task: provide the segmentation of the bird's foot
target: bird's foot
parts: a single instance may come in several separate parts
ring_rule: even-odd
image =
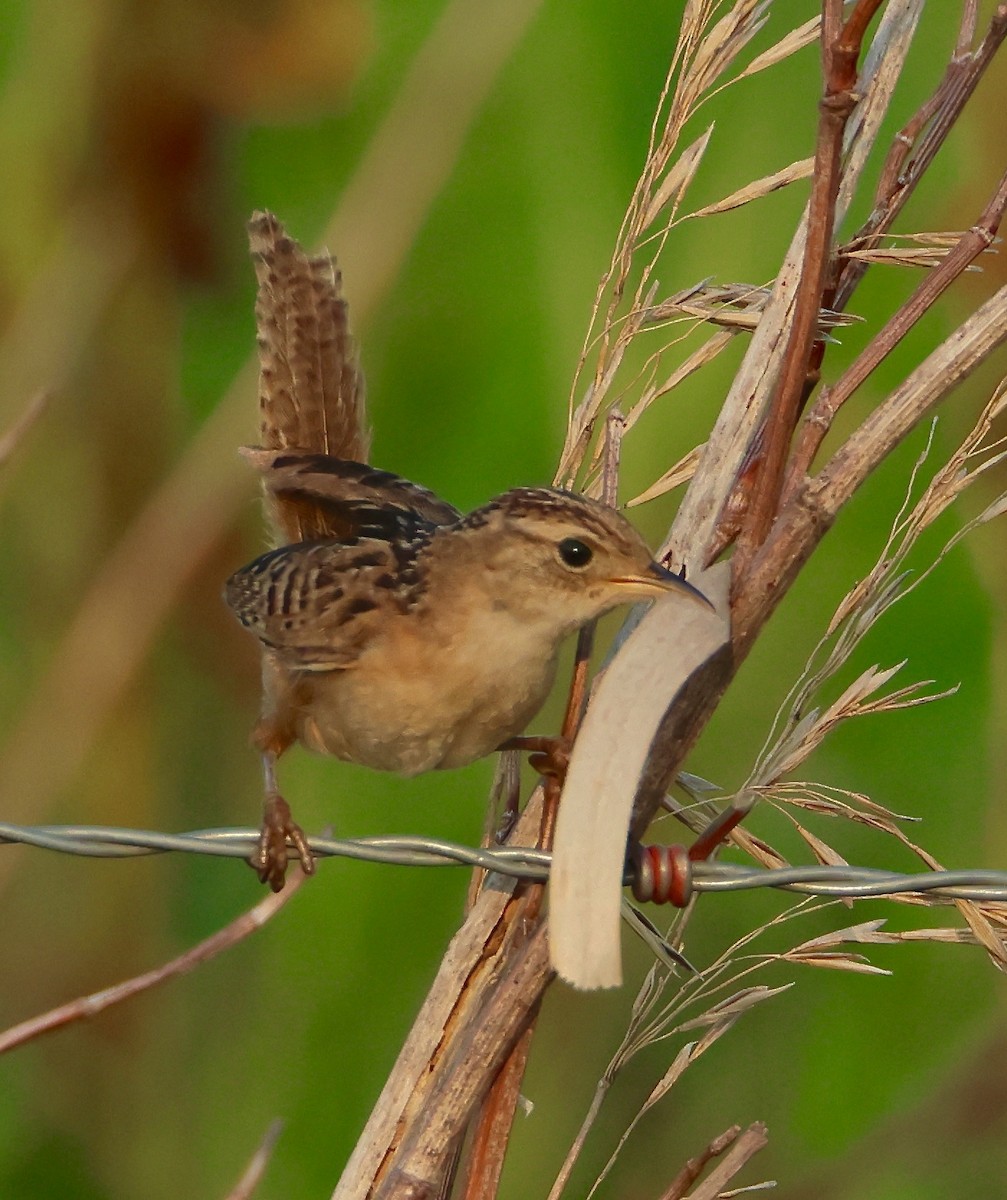
[[[268,883],[272,891],[279,892],[284,885],[289,855],[288,839],[296,853],[302,869],[307,876],[315,872],[315,862],[303,830],[293,819],[289,804],[276,792],[267,795],[264,806],[261,830],[258,844],[250,860],[261,882]]]
[[[572,750],[572,741],[558,734],[557,736],[520,736],[512,738],[498,748],[502,750],[509,749],[529,752],[529,763],[539,774],[556,778],[562,783],[565,779]]]

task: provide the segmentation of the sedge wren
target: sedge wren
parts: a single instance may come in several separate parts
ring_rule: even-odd
[[[584,496],[549,488],[516,488],[464,516],[425,488],[366,464],[362,379],[349,336],[338,271],[328,256],[308,257],[269,213],[257,213],[248,227],[259,286],[256,310],[260,359],[261,447],[244,452],[262,475],[266,507],[281,544],[233,574],[226,584],[226,602],[262,645],[264,700],[253,739],[263,757],[267,794],[262,836],[252,863],[274,890],[283,886],[289,836],[306,870],[312,869],[310,851],[276,786],[275,760],[293,743],[352,762],[407,775],[464,765],[489,754],[522,731],[544,702],[553,683],[559,646],[566,636],[617,606],[673,593],[706,602],[698,591],[654,560],[642,538],[619,512]]]

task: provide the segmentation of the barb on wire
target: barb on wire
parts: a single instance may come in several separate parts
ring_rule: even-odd
[[[691,889],[697,892],[727,892],[772,888],[825,897],[860,898],[924,894],[948,900],[1007,901],[1007,871],[971,869],[903,873],[845,864],[790,866],[770,869],[720,861],[691,863]],[[75,855],[115,858],[170,852],[183,852],[244,859],[250,855],[258,839],[258,832],[250,829],[211,829],[175,834],[110,826],[18,825],[0,822],[0,844],[23,844]],[[407,866],[476,866],[508,876],[538,880],[548,879],[551,854],[531,847],[474,848],[442,839],[419,836],[390,835],[357,839],[309,838],[310,849],[320,858],[337,857]],[[634,870],[628,866],[625,883],[634,883]]]

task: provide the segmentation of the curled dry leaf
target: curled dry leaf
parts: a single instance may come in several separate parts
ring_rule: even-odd
[[[729,638],[728,584],[730,571],[725,563],[689,578],[715,606],[713,610],[697,603],[657,602],[631,633],[597,685],[573,751],[557,820],[551,876],[550,958],[554,967],[566,981],[583,988],[616,986],[621,982],[620,915],[624,853],[634,798],[658,726],[673,699],[697,668],[720,650]]]

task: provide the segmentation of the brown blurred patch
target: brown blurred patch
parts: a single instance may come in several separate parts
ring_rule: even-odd
[[[240,5],[224,0],[160,0],[141,9],[122,3],[122,19],[108,22],[96,51],[94,153],[89,165],[100,173],[101,185],[123,195],[134,212],[142,241],[182,279],[207,280],[217,275],[219,222],[229,190],[226,166],[228,139],[236,121],[305,119],[340,106],[368,45],[368,19],[360,0],[281,0]]]

